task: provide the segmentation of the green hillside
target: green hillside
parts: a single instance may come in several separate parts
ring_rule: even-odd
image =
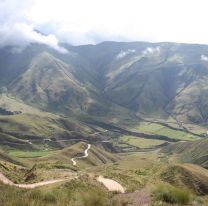
[[[27,103],[33,106],[47,111],[63,113],[67,115],[75,115],[82,114],[96,116],[107,117],[111,114],[119,109],[122,114],[127,110],[130,113],[137,113],[157,117],[167,118],[171,116],[175,118],[180,122],[188,123],[205,123],[207,119],[207,88],[206,84],[208,76],[208,64],[200,56],[208,54],[208,47],[205,45],[199,45],[168,43],[154,43],[138,42],[128,43],[104,42],[98,45],[74,46],[66,46],[69,51],[69,54],[61,54],[44,46],[32,45],[24,50],[22,54],[10,54],[8,50],[1,50],[0,55],[0,59],[2,59],[2,67],[0,70],[5,79],[1,81],[2,90],[12,94]],[[11,73],[12,65],[15,65],[15,73]],[[8,58],[14,61],[9,63]],[[7,54],[7,58],[3,59]]]
[[[86,149],[87,145],[87,144],[83,142],[79,142],[79,143],[73,145],[69,147],[65,147],[64,149],[56,151],[49,155],[36,160],[38,164],[39,163],[43,163],[44,162],[47,166],[51,165],[51,167],[56,167],[57,165],[61,167],[61,165],[66,166],[67,164],[69,168],[73,168],[73,165],[71,159],[71,158],[83,156],[84,154],[84,150]],[[112,154],[108,152],[105,151],[105,150],[94,145],[92,145],[88,153],[89,153],[89,157],[81,159],[76,159],[77,165],[76,164],[75,169],[80,167],[83,168],[91,166],[96,166],[101,164],[105,164],[110,162],[114,162],[118,160],[119,158],[116,154]]]
[[[195,165],[191,164],[182,164],[180,165],[176,165],[168,167],[168,169],[164,170],[161,175],[161,177],[163,180],[168,182],[174,185],[182,187],[187,187],[197,193],[203,195],[208,193],[208,172],[207,170]]]
[[[165,147],[160,151],[172,155],[177,155],[177,157],[180,161],[185,162],[196,164],[201,166],[205,168],[208,168],[208,145],[208,140],[206,139],[202,140],[192,141],[184,142],[180,142],[171,144]]]

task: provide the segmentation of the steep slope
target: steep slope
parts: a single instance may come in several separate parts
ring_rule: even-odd
[[[100,87],[104,98],[116,104],[126,108],[134,112],[144,113],[145,115],[166,117],[170,114],[181,121],[197,123],[205,123],[207,120],[207,88],[206,84],[208,73],[208,47],[203,45],[168,43],[159,43],[137,42],[126,43],[120,42],[104,42],[97,45],[87,45],[75,47],[70,46],[69,49],[79,54],[82,59],[85,59],[92,64],[92,70],[100,81]]]
[[[208,168],[208,140],[206,139],[202,140],[192,141],[184,142],[180,142],[171,144],[163,148],[161,151],[162,152],[170,154],[176,154],[179,160],[183,162],[194,163],[192,164],[197,164],[205,168]]]
[[[74,46],[64,45],[69,51],[67,54],[61,54],[44,46],[32,45],[20,53],[16,53],[9,48],[0,51],[0,58],[2,61],[0,69],[1,91],[7,91],[11,93],[31,105],[48,111],[59,112],[69,115],[87,114],[97,116],[107,117],[110,112],[112,116],[124,112],[134,114],[136,113],[155,117],[166,118],[170,115],[181,122],[202,123],[206,123],[208,118],[207,86],[208,70],[208,46],[203,45],[168,43],[159,43],[137,42],[126,43],[118,42],[104,42],[97,45]]]
[[[94,132],[91,129],[79,122],[52,116],[48,116],[30,115],[22,114],[17,116],[15,115],[11,117],[0,117],[0,140],[1,146],[6,145],[12,148],[16,148],[29,150],[31,149],[38,150],[50,148],[62,148],[66,146],[72,142],[82,140],[88,140]]]
[[[208,66],[207,62],[201,59],[201,55],[208,53],[206,46],[190,45],[179,45],[166,43],[162,44],[154,44],[141,51],[127,52],[132,50],[127,50],[125,56],[118,58],[117,55],[111,65],[111,67],[106,74],[106,83],[105,92],[112,101],[115,102],[136,112],[151,114],[163,114],[164,111],[172,113],[177,116],[182,117],[182,120],[190,120],[196,122],[203,122],[207,120],[207,118],[202,111],[207,111],[206,90],[206,83],[208,72]]]
[[[187,118],[190,122],[198,124],[203,123],[205,123],[206,125],[208,118],[207,112],[208,110],[208,104],[207,100],[208,94],[208,89],[207,84],[208,78],[206,74],[204,74],[200,76],[202,77],[198,77],[195,79],[184,88],[167,107],[171,112],[181,120],[183,121],[187,121]]]
[[[20,52],[15,52],[10,48],[0,49],[0,57],[2,60],[0,67],[0,74],[3,74],[0,78],[0,92],[9,93],[31,105],[42,109],[47,110],[71,114],[77,114],[81,112],[93,114],[102,114],[107,112],[109,104],[102,96],[99,90],[99,82],[91,64],[87,59],[72,51],[70,51],[66,54],[61,54],[45,46],[39,45],[32,45]]]
[[[172,184],[173,185],[181,187],[187,187],[195,192],[199,194],[204,195],[208,194],[208,172],[207,170],[196,165],[190,164],[182,164],[180,165],[174,165],[169,167],[162,172],[161,177],[163,180],[168,182]]]
[[[51,55],[47,53],[41,53],[34,59],[31,64],[29,69],[10,85],[9,90],[10,92],[25,101],[34,105],[37,105],[41,108],[46,109],[51,107],[58,110],[67,109],[62,107],[67,105],[69,109],[73,109],[76,111],[82,108],[90,102],[90,98],[87,91],[73,76],[70,72],[69,66],[65,64]]]
[[[89,139],[90,135],[94,134],[94,129],[87,126],[79,121],[71,119],[65,117],[42,111],[36,108],[26,104],[21,100],[9,94],[4,93],[0,95],[0,109],[5,112],[0,114],[0,142],[2,147],[9,146],[13,148],[30,149],[40,149],[44,147],[54,148],[61,148],[69,144],[71,139]],[[59,140],[67,140],[63,142]]]

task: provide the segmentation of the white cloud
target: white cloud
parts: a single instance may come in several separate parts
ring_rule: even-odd
[[[2,37],[0,41],[0,45],[1,47],[9,45],[12,45],[18,47],[23,48],[26,46],[31,43],[38,43],[47,45],[57,50],[62,53],[66,53],[68,51],[58,45],[58,41],[56,37],[55,36],[51,34],[46,36],[39,33],[35,31],[32,25],[30,25],[23,23],[14,23],[12,24],[5,24],[1,25],[0,32],[0,36]]]
[[[160,53],[160,47],[154,47],[156,48],[152,47],[150,47],[146,48],[142,53],[145,55],[152,54],[158,53],[156,54]]]
[[[0,0],[0,31],[4,25],[8,26],[17,23],[21,23],[49,34],[54,35],[53,37],[62,41],[66,41],[73,44],[80,44],[95,43],[106,40],[127,41],[151,41],[155,42],[162,41],[169,41],[191,43],[203,43],[208,44],[208,29],[205,25],[207,24],[208,14],[207,10],[208,4],[207,0],[157,0],[89,0],[85,1],[81,0],[20,0]],[[35,34],[35,38],[48,44],[52,41],[50,35],[49,40],[40,40]],[[59,46],[53,42],[51,46],[55,47]],[[25,37],[23,33],[23,38]]]
[[[129,49],[125,51],[120,51],[120,52],[116,57],[116,59],[120,59],[131,53],[133,53],[137,51],[133,49]]]
[[[5,47],[3,46],[11,45],[17,47],[13,51],[19,52],[23,48],[27,46],[27,45],[31,43],[35,43],[44,44],[57,50],[60,52],[65,53],[67,52],[67,50],[59,46],[59,44],[58,40],[54,34],[44,35],[39,32],[36,31],[34,26],[32,22],[28,21],[27,17],[26,19],[28,5],[25,0],[24,0],[19,4],[17,4],[17,1],[11,0],[1,0],[0,3],[0,37],[1,35],[0,43],[0,47]],[[13,9],[13,4],[18,7],[14,8]],[[29,3],[29,7],[30,9],[30,5]]]
[[[208,61],[208,56],[204,55],[203,53],[201,56],[201,60],[204,61]]]

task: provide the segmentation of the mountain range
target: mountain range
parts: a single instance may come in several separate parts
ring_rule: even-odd
[[[208,117],[207,85],[208,71],[208,46],[204,45],[169,43],[159,43],[137,42],[128,43],[110,42],[104,42],[97,45],[72,46],[68,45],[64,45],[68,52],[67,54],[62,54],[43,45],[31,45],[21,52],[17,52],[11,47],[7,47],[0,50],[0,77],[1,91],[21,100],[27,104],[45,111],[60,113],[67,115],[77,115],[79,114],[104,117],[111,113],[115,113],[116,109],[120,112],[127,111],[136,115],[149,116],[160,115],[163,119],[172,116],[176,118],[180,121],[202,124],[206,124]]]

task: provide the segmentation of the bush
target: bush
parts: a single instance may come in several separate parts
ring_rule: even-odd
[[[29,191],[28,199],[29,198],[33,200],[38,200],[42,199],[42,194],[40,190],[33,190]]]
[[[190,191],[184,189],[180,189],[170,185],[166,184],[164,185],[160,185],[155,189],[153,193],[155,198],[157,201],[161,201],[169,203],[182,204],[186,204],[190,202],[191,200],[192,195],[191,195]]]
[[[55,194],[51,193],[53,192],[49,192],[45,194],[44,197],[44,201],[48,203],[55,203],[57,199],[56,198]]]
[[[106,199],[105,195],[99,192],[86,192],[88,193],[83,193],[82,196],[82,201],[84,206],[104,206],[108,205],[106,203]]]

